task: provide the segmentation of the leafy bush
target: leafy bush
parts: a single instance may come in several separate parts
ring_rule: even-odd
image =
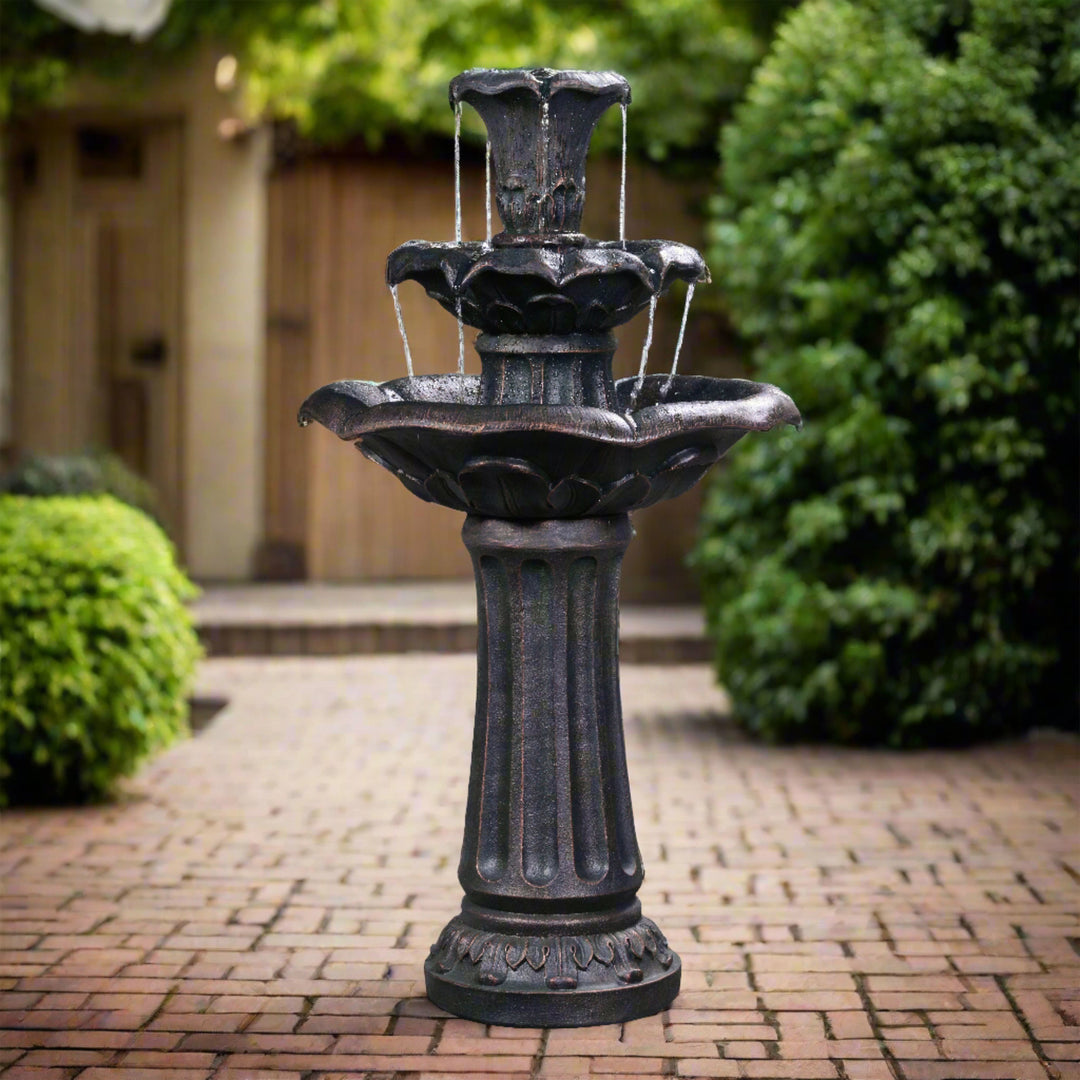
[[[106,795],[117,777],[131,773],[143,757],[186,731],[186,697],[200,649],[185,602],[195,589],[176,565],[168,539],[148,517],[108,496],[36,498],[3,494],[0,498],[0,801],[77,801]]]
[[[31,455],[0,479],[0,492],[36,496],[108,494],[157,518],[157,496],[151,484],[132,470],[115,454],[98,452],[66,455]]]
[[[811,738],[902,746],[961,742],[1069,719],[1076,707],[1077,565],[1078,238],[1080,234],[1080,9],[1070,0],[810,0],[789,17],[722,140],[725,192],[715,203],[711,255],[739,328],[756,343],[756,375],[788,389],[805,414],[806,430],[750,440],[711,488],[695,559],[702,572],[719,670],[747,727],[772,739]]]

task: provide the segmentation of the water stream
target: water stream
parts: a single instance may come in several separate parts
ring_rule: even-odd
[[[626,236],[625,227],[626,187],[627,152],[627,105],[624,101],[620,106],[622,117],[622,140],[619,206],[619,241],[625,243]]]
[[[455,242],[460,245],[462,241],[461,163],[461,153],[460,148],[461,134],[462,104],[459,100],[455,105],[454,163],[455,175]],[[458,363],[458,372],[464,374],[464,335],[460,296],[456,302],[457,327],[459,348]],[[402,332],[404,341],[404,328],[402,323]],[[408,356],[408,347],[406,341],[406,352]],[[410,376],[412,371],[410,361]]]
[[[670,390],[677,372],[677,367],[686,329],[688,315],[696,284],[692,282],[688,284],[686,296],[670,374],[661,387],[660,396],[662,400]]]
[[[455,242],[460,244],[462,240],[461,172],[460,142],[462,107],[460,100],[455,106],[454,162],[455,175],[454,179],[455,203]]]
[[[549,162],[548,158],[549,130],[549,102],[545,100],[541,107],[539,160],[541,168],[540,183],[539,222],[539,228],[542,233],[544,227],[544,208],[546,195],[548,191],[548,172]]]
[[[491,144],[490,139],[486,141],[485,162],[485,200],[486,222],[486,242],[490,244],[492,237],[492,218],[491,195]]]
[[[398,326],[403,344],[408,376],[411,378],[414,374],[413,364],[401,308],[398,295],[398,285],[393,285],[390,287],[396,314]]]
[[[638,395],[643,385],[646,372],[649,351],[651,346],[653,335],[655,314],[658,296],[654,294],[650,301],[647,329],[642,351],[638,376],[632,392],[630,401],[631,407],[635,404]]]

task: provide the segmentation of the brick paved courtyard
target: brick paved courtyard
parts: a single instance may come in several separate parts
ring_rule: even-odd
[[[640,897],[684,959],[683,994],[665,1015],[609,1028],[551,1031],[492,1028],[447,1017],[422,998],[422,964],[429,944],[460,901],[456,873],[469,756],[474,660],[467,656],[208,661],[201,691],[227,694],[233,703],[200,736],[166,753],[131,782],[118,805],[74,811],[7,812],[0,849],[4,918],[0,963],[0,1070],[5,1080],[263,1078],[317,1080],[359,1075],[406,1080],[427,1076],[843,1078],[847,1080],[1080,1077],[1080,861],[1076,858],[1078,743],[1050,737],[971,751],[904,756],[816,749],[767,749],[746,742],[718,718],[724,704],[705,667],[627,667],[623,686],[635,810],[648,876]]]

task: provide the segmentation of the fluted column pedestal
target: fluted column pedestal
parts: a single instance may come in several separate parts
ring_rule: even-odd
[[[441,933],[424,968],[430,1000],[453,1013],[483,1022],[533,1027],[605,1024],[652,1014],[669,1006],[679,990],[680,962],[635,898],[644,874],[634,828],[624,749],[618,675],[618,593],[621,559],[633,532],[627,516],[527,522],[468,517],[462,534],[473,559],[479,599],[478,688],[470,784],[459,876],[466,895],[460,912]]]

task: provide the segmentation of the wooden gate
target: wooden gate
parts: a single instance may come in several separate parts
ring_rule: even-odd
[[[316,580],[374,580],[461,577],[471,572],[460,538],[460,514],[416,500],[388,472],[366,461],[320,426],[298,431],[295,417],[299,405],[314,388],[343,377],[383,381],[407,373],[392,302],[383,278],[386,254],[411,237],[445,235],[453,183],[433,176],[418,184],[416,166],[377,158],[363,163],[314,161],[273,176],[269,188],[267,385],[268,423],[267,537],[271,560]],[[452,370],[456,365],[456,322],[417,288],[402,287],[401,299],[417,371]]]
[[[15,354],[13,386],[15,444],[20,452],[66,453],[94,449],[110,449],[151,482],[158,493],[162,518],[175,539],[181,537],[180,328],[180,123],[45,119],[16,135],[13,322]]]
[[[322,580],[377,580],[463,577],[472,574],[460,536],[461,514],[417,500],[386,471],[365,460],[319,426],[298,430],[295,411],[309,391],[335,379],[356,378],[380,381],[405,375],[405,363],[391,297],[384,281],[385,258],[392,249],[408,239],[453,239],[453,177],[450,162],[377,158],[314,158],[275,173],[269,181],[268,267],[266,543],[261,562],[264,575]],[[691,543],[700,498],[690,496],[634,515],[637,537],[627,556],[624,596],[649,599],[681,598],[694,593],[682,560]],[[664,236],[699,244],[700,224],[686,210],[695,193],[648,170],[631,171],[627,226],[631,236]],[[455,370],[457,362],[456,321],[410,281],[399,292],[416,373]],[[584,226],[592,236],[617,236],[618,163],[601,160],[590,164],[590,197]],[[463,169],[464,238],[484,237],[483,165],[466,164]],[[677,299],[660,304],[650,370],[669,364],[681,312]],[[644,331],[643,315],[618,331],[617,374],[636,372]],[[471,344],[476,332],[466,328],[466,370],[479,371],[479,360]],[[693,334],[686,350],[702,372],[701,348],[695,353]],[[710,320],[698,321],[696,338],[709,337]]]

